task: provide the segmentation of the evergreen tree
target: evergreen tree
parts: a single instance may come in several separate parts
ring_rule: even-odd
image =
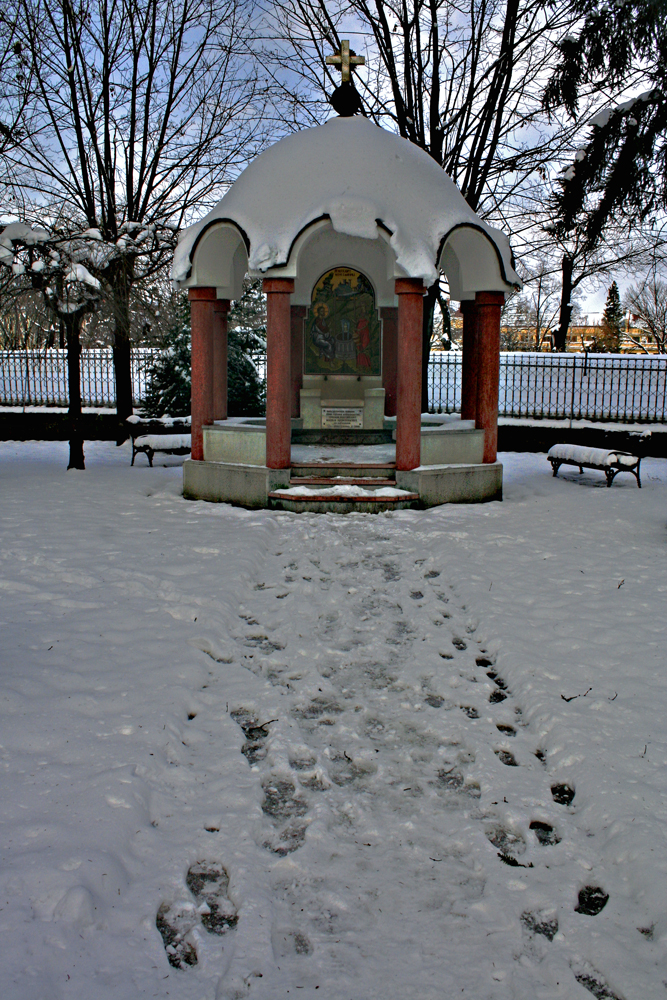
[[[228,416],[252,416],[263,415],[265,411],[265,389],[263,376],[252,357],[263,356],[266,350],[266,307],[260,281],[245,280],[243,296],[235,303],[228,316]],[[165,353],[152,367],[149,373],[149,387],[143,409],[146,416],[153,417],[186,415],[190,413],[191,393],[191,336],[189,303],[185,293],[176,297],[173,309],[173,319],[165,339]]]
[[[163,356],[153,365],[148,374],[149,386],[142,412],[149,417],[173,416],[183,416],[190,413],[191,393],[191,339],[189,302],[186,294],[180,294],[175,298],[172,321],[165,337]]]
[[[609,288],[601,325],[601,336],[595,339],[595,350],[602,352],[619,353],[623,328],[624,313],[621,303],[619,291],[616,281],[613,281]]]
[[[264,375],[258,368],[253,358],[266,356],[266,300],[262,290],[262,281],[245,278],[242,297],[235,302],[228,315],[228,416],[255,416],[265,414],[265,388]]]
[[[575,162],[565,171],[562,189],[555,198],[556,234],[561,237],[578,229],[582,233],[584,249],[594,249],[609,222],[624,221],[639,224],[654,217],[667,201],[667,98],[663,83],[667,70],[667,6],[663,0],[615,0],[610,4],[603,0],[573,0],[573,10],[581,17],[579,34],[568,33],[559,44],[561,58],[544,94],[544,105],[551,113],[562,107],[576,120],[581,99],[587,91],[613,93],[629,86],[646,88],[639,96],[598,112],[589,122],[592,131],[586,144],[576,152]]]

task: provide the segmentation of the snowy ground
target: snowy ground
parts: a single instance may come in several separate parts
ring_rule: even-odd
[[[88,471],[65,473],[66,444],[0,444],[2,594],[0,751],[4,772],[1,821],[0,928],[3,1000],[136,1000],[141,997],[360,1000],[439,1000],[458,996],[481,1000],[652,1000],[667,997],[667,780],[665,645],[667,461],[644,461],[641,490],[624,474],[607,490],[601,473],[563,469],[555,480],[544,455],[505,455],[505,502],[347,517],[254,512],[181,499],[179,466],[130,469],[127,445],[86,444]]]

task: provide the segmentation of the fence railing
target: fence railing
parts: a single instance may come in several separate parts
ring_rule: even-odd
[[[542,354],[522,352],[501,354],[500,371],[499,413],[503,416],[650,422],[667,422],[667,356],[588,354]],[[0,405],[10,406],[23,405],[68,406],[66,350],[0,351]],[[429,408],[435,412],[458,412],[461,405],[461,353],[451,351],[431,355],[428,374]],[[82,350],[81,359],[82,402],[86,406],[115,406],[115,392],[112,349]],[[152,348],[133,348],[131,357],[134,401],[139,406],[145,398],[149,369],[162,352]],[[256,355],[253,360],[261,376],[265,377],[265,357]]]
[[[500,354],[499,412],[500,416],[583,419],[628,422],[667,422],[666,390],[667,378],[667,356],[591,354],[551,354],[519,352]],[[431,355],[428,377],[429,407],[434,412],[458,412],[461,407],[461,353],[449,351]]]
[[[0,351],[0,405],[11,406],[68,406],[67,351],[60,349]],[[115,407],[115,381],[113,367],[113,350],[108,348],[82,350],[81,355],[81,389],[83,406]],[[131,367],[134,402],[139,405],[145,398],[148,382],[148,372],[155,361],[162,353],[159,349],[147,348],[133,348],[131,354]]]

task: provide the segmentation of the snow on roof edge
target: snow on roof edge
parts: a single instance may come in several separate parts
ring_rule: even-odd
[[[511,249],[506,235],[480,219],[467,203],[450,177],[423,149],[361,117],[333,118],[322,125],[296,132],[276,143],[254,159],[231,186],[219,203],[204,218],[182,232],[174,257],[171,277],[176,283],[186,281],[191,272],[193,254],[202,235],[215,223],[228,223],[238,230],[249,252],[249,269],[265,273],[288,264],[296,237],[320,218],[329,218],[335,231],[376,240],[380,223],[391,233],[390,241],[398,263],[409,276],[431,283],[437,278],[436,264],[444,241],[454,229],[469,226],[485,235],[496,251],[503,280],[509,287],[522,284],[514,269]],[[299,162],[304,163],[304,170],[294,169]]]

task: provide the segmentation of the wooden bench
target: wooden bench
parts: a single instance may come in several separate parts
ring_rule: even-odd
[[[176,455],[188,455],[191,450],[190,418],[174,418],[168,417],[147,419],[133,415],[127,419],[126,423],[132,443],[132,451],[131,466],[133,466],[137,455],[142,453],[147,456],[150,468],[152,467],[154,455],[158,452]]]
[[[607,487],[611,486],[614,479],[620,472],[629,472],[635,476],[638,487],[641,488],[640,471],[640,458],[624,451],[599,449],[567,444],[556,444],[549,450],[547,457],[551,464],[554,478],[556,476],[561,465],[575,465],[582,474],[584,468],[598,470],[604,472],[607,482]]]

